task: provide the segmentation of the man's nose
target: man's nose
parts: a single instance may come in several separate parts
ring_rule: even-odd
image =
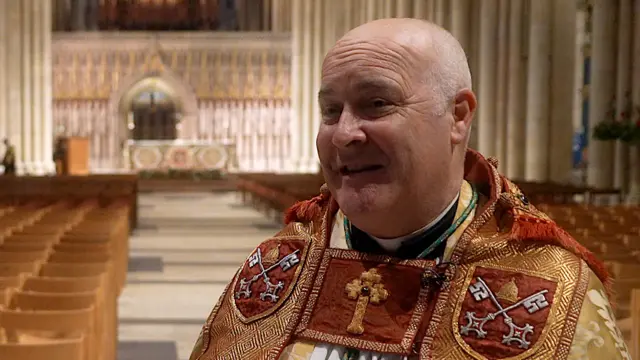
[[[339,148],[345,148],[355,144],[364,143],[366,140],[366,135],[361,128],[361,120],[350,111],[345,109],[342,113],[340,118],[337,124],[337,128],[334,134],[332,141],[334,145]]]

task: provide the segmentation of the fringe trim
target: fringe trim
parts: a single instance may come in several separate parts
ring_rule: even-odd
[[[289,208],[285,213],[284,223],[287,224],[294,222],[308,223],[322,215],[323,208],[328,202],[330,198],[330,193],[326,185],[322,185],[320,194],[311,199],[298,202]]]
[[[511,234],[512,241],[532,241],[545,243],[551,245],[559,246],[572,253],[584,260],[598,277],[603,284],[610,299],[612,294],[612,280],[604,264],[596,258],[594,254],[578,242],[569,234],[554,223],[546,220],[519,216],[514,219]]]

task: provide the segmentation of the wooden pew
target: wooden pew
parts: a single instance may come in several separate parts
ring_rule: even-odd
[[[320,188],[324,182],[321,176],[314,174],[284,174],[261,173],[259,174],[246,174],[238,176],[237,187],[244,203],[250,203],[257,208],[271,214],[280,219],[284,211],[298,201],[309,199],[319,194]]]
[[[36,176],[0,177],[0,207],[40,202],[45,204],[63,200],[77,203],[89,199],[93,199],[104,205],[116,202],[121,202],[129,204],[130,210],[130,223],[131,229],[136,229],[138,217],[137,212],[138,177],[134,174],[119,174],[113,175],[63,176]]]
[[[60,331],[61,321],[46,322],[54,313],[62,319],[72,320],[77,315],[91,322],[91,326],[79,326],[74,333],[80,334],[84,346],[82,360],[115,360],[117,340],[117,298],[121,291],[126,273],[128,245],[129,202],[114,198],[110,203],[105,199],[84,197],[79,199],[40,202],[36,203],[13,198],[12,211],[3,211],[0,215],[0,224],[4,224],[6,230],[0,238],[0,270],[2,279],[0,293],[0,311],[6,310],[0,316],[0,350],[10,348],[19,351],[33,345],[33,341],[50,341],[54,344],[60,344],[72,340],[71,335]],[[36,327],[15,321],[28,318],[41,325]],[[15,330],[27,330],[23,337],[14,336]],[[28,333],[34,330],[38,333]]]

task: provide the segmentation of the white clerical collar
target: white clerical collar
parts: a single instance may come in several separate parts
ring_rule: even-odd
[[[412,238],[419,234],[426,232],[444,218],[444,217],[451,209],[455,205],[459,199],[460,193],[458,193],[452,202],[443,210],[439,216],[429,223],[423,227],[409,234],[400,237],[388,239],[379,238],[368,234],[374,240],[387,252],[393,253],[397,251],[405,240]]]

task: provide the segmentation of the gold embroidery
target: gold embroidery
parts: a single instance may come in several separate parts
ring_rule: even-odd
[[[299,262],[296,266],[295,272],[290,279],[290,283],[286,290],[277,301],[275,305],[261,313],[255,315],[248,318],[243,315],[233,298],[236,295],[231,295],[231,305],[233,310],[241,322],[248,324],[264,318],[271,315],[279,310],[291,295],[295,291],[302,273],[305,266],[308,252],[311,245],[311,239],[305,235],[300,237],[283,235],[278,235],[274,238],[286,241],[287,240],[303,240],[305,243],[299,258]],[[232,294],[238,285],[241,279],[239,275],[244,265],[244,263],[231,283]],[[278,240],[278,245],[273,249],[268,252],[266,256],[271,256],[274,249],[277,251],[277,257],[279,254],[280,243]],[[278,260],[274,260],[272,264],[276,262]]]
[[[562,282],[555,276],[556,274],[540,273],[535,271],[525,270],[523,266],[518,266],[518,264],[522,264],[522,260],[506,265],[491,263],[480,263],[468,268],[462,288],[466,290],[460,292],[457,302],[457,306],[453,312],[452,321],[453,335],[460,348],[464,350],[475,359],[480,360],[487,358],[474,350],[464,341],[459,332],[460,327],[459,320],[464,296],[473,277],[476,267],[483,267],[512,272],[518,272],[525,275],[537,277],[557,283],[554,297],[551,303],[551,309],[543,329],[537,341],[526,351],[518,355],[507,358],[504,360],[521,360],[529,357],[533,354],[541,354],[551,349],[545,349],[545,343],[548,343],[548,334],[558,330],[558,326],[561,329],[562,322],[558,320],[558,315],[563,316],[560,300],[562,295],[566,293]],[[455,354],[460,357],[452,357],[452,359],[468,359],[468,356]],[[538,357],[541,359],[550,359],[549,355]],[[552,334],[552,341],[558,339],[558,335],[554,338]],[[445,349],[440,349],[440,351],[448,351]]]
[[[588,284],[584,290],[585,295],[580,303],[580,313],[575,335],[570,345],[569,360],[610,359],[622,360],[631,358],[625,344],[619,329],[616,325],[614,316],[609,303],[604,292],[604,287],[599,279],[588,267],[585,272],[588,276]]]
[[[472,240],[478,237],[478,230],[488,222],[494,215],[496,204],[496,199],[502,191],[502,184],[500,175],[493,166],[491,169],[493,183],[491,184],[492,198],[483,206],[478,205],[473,221],[469,223],[457,242],[454,248],[449,261],[455,264],[459,264],[464,254],[471,245]],[[464,280],[464,276],[458,277],[458,284],[445,283],[442,290],[438,296],[436,304],[433,310],[432,318],[422,341],[423,346],[421,347],[420,354],[420,358],[432,358],[435,351],[435,346],[434,341],[437,335],[438,329],[442,320],[451,314],[451,302],[457,295],[450,290],[456,286],[461,286],[459,282]],[[446,273],[447,278],[453,278],[457,271],[457,266],[450,266]],[[453,344],[455,340],[451,338],[448,339]]]
[[[216,307],[210,316],[205,331],[205,346],[202,354],[197,360],[246,359],[254,359],[273,360],[278,359],[280,354],[284,349],[294,330],[304,307],[304,301],[298,301],[310,289],[328,239],[328,227],[332,222],[332,215],[327,208],[321,221],[306,224],[294,223],[284,228],[275,238],[282,239],[300,239],[301,236],[309,241],[307,258],[308,264],[301,273],[297,284],[288,296],[292,299],[284,303],[279,311],[272,314],[267,321],[258,321],[244,324],[238,316],[238,312],[232,297],[232,292],[226,292],[221,299],[221,305]],[[238,275],[228,287],[234,290]]]
[[[612,309],[603,290],[601,289],[590,289],[587,293],[589,301],[598,308],[597,313],[602,319],[614,342],[615,347],[623,359],[631,359],[621,332],[616,324]]]
[[[364,333],[364,327],[362,323],[368,304],[378,305],[385,301],[389,295],[382,282],[382,278],[375,268],[362,273],[359,279],[355,279],[346,285],[346,290],[348,298],[357,301],[356,306],[352,320],[347,329],[348,332],[356,335],[360,335]]]
[[[317,277],[310,294],[309,299],[295,334],[302,338],[323,343],[338,344],[345,347],[381,353],[391,353],[408,355],[412,353],[412,346],[419,327],[426,311],[431,290],[427,288],[421,288],[408,326],[403,338],[399,344],[370,341],[352,337],[322,332],[308,328],[313,313],[330,263],[332,259],[341,259],[383,263],[388,263],[392,261],[399,266],[410,266],[424,270],[435,267],[435,262],[430,260],[404,260],[396,262],[390,256],[368,254],[350,250],[336,249],[329,248],[325,251],[324,256],[317,273]]]
[[[590,321],[587,326],[583,326],[580,324],[576,327],[576,331],[573,343],[571,347],[571,355],[570,359],[575,360],[589,360],[589,350],[591,347],[596,348],[602,348],[605,343],[604,339],[600,334],[601,330],[599,324],[595,321]]]
[[[518,301],[518,289],[514,279],[512,278],[509,282],[502,286],[500,290],[496,294],[497,298],[505,301],[510,303],[514,303]]]
[[[264,266],[268,267],[272,265],[277,261],[278,261],[280,254],[280,249],[281,243],[278,243],[277,245],[267,252],[267,254],[262,258]]]

